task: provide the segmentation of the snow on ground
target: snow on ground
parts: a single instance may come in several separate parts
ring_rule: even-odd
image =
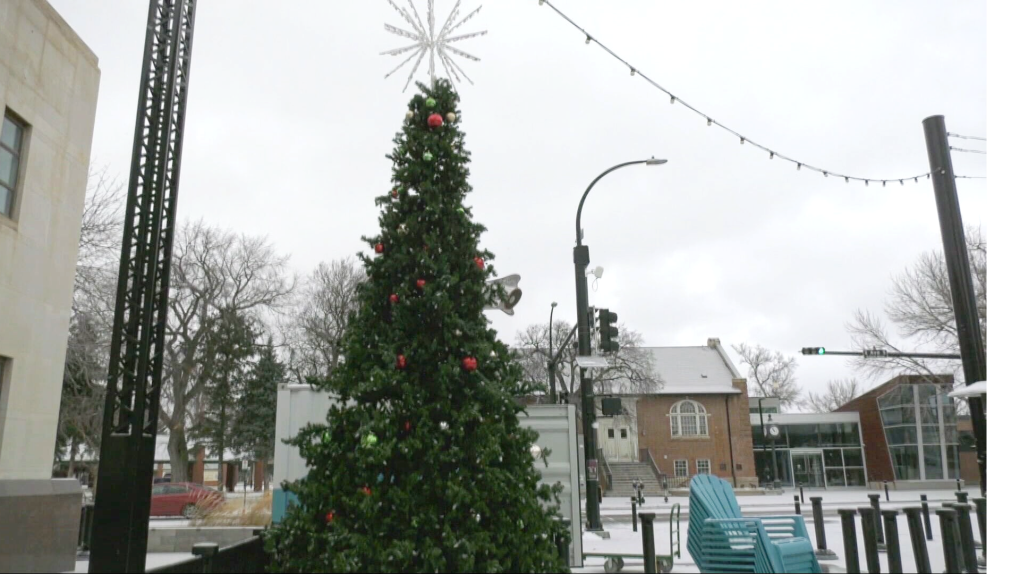
[[[192,557],[191,553],[151,553],[146,555],[146,570],[170,565],[185,561]],[[83,574],[89,572],[88,567],[89,563],[87,558],[81,559],[81,558],[76,561],[76,567],[74,571],[77,574]]]
[[[615,509],[626,509],[626,520],[611,516],[604,523],[604,527],[610,534],[610,539],[604,539],[586,532],[583,537],[583,552],[588,553],[606,552],[641,555],[642,551],[640,524],[636,533],[632,531],[629,499],[604,499],[602,508],[611,512]],[[952,491],[927,491],[931,510],[933,540],[927,542],[929,558],[933,571],[940,572],[945,568],[939,523],[934,511],[944,501],[956,501]],[[743,510],[768,509],[772,515],[793,514],[792,491],[779,496],[749,496],[737,498]],[[646,504],[643,511],[656,512],[655,533],[655,548],[657,556],[670,553],[670,537],[669,510],[659,497],[657,504]],[[833,513],[837,507],[852,508],[868,505],[867,491],[805,491],[805,496],[823,496],[823,504],[833,504]],[[826,511],[824,519],[827,547],[836,552],[838,560],[821,562],[843,567],[845,558],[841,525],[838,517],[832,516]],[[906,518],[901,513],[898,523],[900,546],[904,572],[916,571]],[[688,522],[680,522],[679,534],[674,531],[674,537],[678,537],[681,557],[674,565],[673,572],[698,572],[686,548]],[[890,491],[891,504],[886,504],[883,493],[882,508],[919,505],[919,492],[903,491],[897,493]],[[603,572],[604,557],[586,559],[584,568],[575,568],[572,572]],[[862,570],[867,571],[862,528],[858,517],[857,522],[858,554]],[[624,572],[642,572],[643,566],[641,558],[625,559]],[[809,511],[804,519],[812,541],[816,546],[814,524]],[[879,554],[882,571],[888,572],[887,555],[883,552]],[[973,530],[976,538],[980,538],[976,516],[972,513]],[[678,501],[686,511],[686,498],[670,497],[671,504]],[[781,507],[772,512],[778,501]],[[664,515],[666,520],[657,520]]]

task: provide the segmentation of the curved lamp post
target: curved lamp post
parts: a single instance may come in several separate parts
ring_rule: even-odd
[[[585,191],[578,206],[576,220],[576,245],[574,249],[575,281],[577,309],[578,356],[591,356],[586,269],[590,261],[588,246],[582,245],[581,216],[585,200],[592,189],[604,176],[618,169],[628,166],[642,164],[651,166],[665,164],[667,160],[653,158],[622,163],[607,170],[594,179]],[[596,423],[593,385],[591,379],[585,377],[585,368],[580,368],[582,388],[582,422],[584,437],[584,449],[586,461],[586,508],[589,530],[602,530],[598,497],[599,490],[598,475]]]
[[[556,306],[558,305],[556,301],[551,303],[549,326],[549,360],[547,365],[549,377],[549,402],[554,405],[557,401],[556,398],[555,375],[555,366],[553,360],[553,313]]]

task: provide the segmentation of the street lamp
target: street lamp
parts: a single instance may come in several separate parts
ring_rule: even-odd
[[[612,171],[631,165],[645,164],[650,166],[664,164],[668,160],[652,158],[645,160],[626,162],[615,166],[605,171],[593,180],[584,193],[579,203],[576,219],[576,245],[573,252],[577,310],[578,356],[591,356],[590,327],[588,320],[588,299],[586,275],[586,269],[590,261],[589,248],[582,244],[581,218],[584,202],[595,184]],[[590,378],[585,377],[585,370],[582,366],[580,370],[582,391],[582,423],[584,435],[584,449],[586,461],[586,507],[589,530],[602,530],[598,500],[598,473],[596,423],[593,384]]]
[[[549,359],[548,363],[549,385],[549,400],[551,404],[556,404],[555,367],[553,360],[553,315],[554,309],[558,306],[557,302],[552,302],[551,304],[549,326]]]

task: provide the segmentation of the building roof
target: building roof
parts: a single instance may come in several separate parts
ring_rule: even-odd
[[[979,397],[986,394],[986,381],[979,381],[968,386],[964,386],[948,394],[948,396],[955,398],[962,398]]]
[[[893,387],[904,384],[934,384],[953,385],[954,378],[952,374],[935,375],[932,377],[925,375],[902,374],[895,377],[873,389],[851,400],[833,411],[834,412],[842,412],[855,411],[859,410],[862,401],[870,400],[874,400],[890,391]]]
[[[743,378],[727,355],[718,339],[710,339],[707,346],[675,347],[647,347],[643,349],[652,352],[655,360],[655,369],[664,383],[663,387],[654,394],[661,395],[714,394],[742,394],[741,390],[733,385],[733,380]]]

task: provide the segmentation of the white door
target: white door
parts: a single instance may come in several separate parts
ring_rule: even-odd
[[[621,416],[614,417],[602,417],[598,418],[599,426],[599,444],[602,449],[607,461],[614,462],[635,462],[636,458],[636,440],[633,432],[625,417]]]

